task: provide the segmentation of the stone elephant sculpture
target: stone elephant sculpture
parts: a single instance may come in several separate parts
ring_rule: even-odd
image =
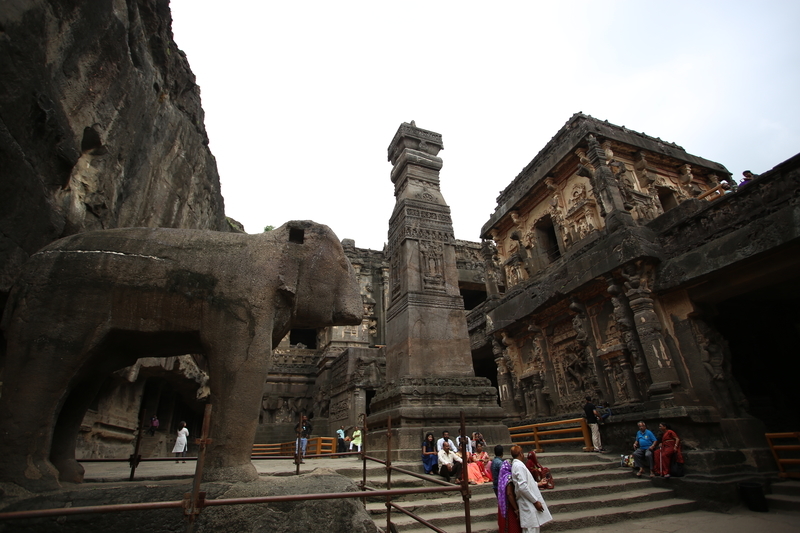
[[[205,474],[205,480],[252,480],[258,476],[250,458],[271,351],[291,328],[310,328],[361,323],[363,308],[356,276],[335,235],[328,227],[308,221],[292,221],[270,232],[252,235],[197,230],[134,228],[86,232],[55,241],[33,255],[12,290],[3,317],[7,351],[0,410],[0,478],[36,491],[57,488],[60,481],[82,482],[84,470],[74,458],[77,433],[86,411],[108,373],[133,364],[141,356],[161,357],[202,352],[208,360],[213,409]]]

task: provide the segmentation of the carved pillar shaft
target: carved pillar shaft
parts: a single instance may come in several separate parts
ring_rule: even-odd
[[[495,261],[496,250],[489,240],[483,240],[482,242],[481,253],[484,261],[485,271],[485,285],[487,293],[487,298],[497,298],[499,295],[499,290],[497,282],[498,276],[497,267]]]
[[[595,171],[589,173],[595,195],[600,205],[601,215],[605,217],[607,231],[612,232],[622,226],[630,226],[635,225],[633,218],[626,209],[623,194],[613,173],[606,163],[606,154],[593,135],[589,135],[588,142],[587,156]]]
[[[629,270],[626,296],[628,297],[629,303],[634,316],[634,322],[643,353],[648,366],[652,383],[649,388],[650,394],[662,394],[671,392],[673,385],[679,383],[679,377],[675,368],[662,333],[662,327],[654,308],[654,301],[650,296],[651,292],[646,285],[645,273],[637,267],[629,266]]]
[[[626,356],[622,356],[620,359],[620,364],[625,378],[626,386],[629,398],[632,402],[642,402],[642,397],[640,393],[636,376],[630,363]]]
[[[550,416],[550,409],[543,391],[543,381],[540,373],[533,376],[533,384],[534,394],[536,401],[536,416]]]

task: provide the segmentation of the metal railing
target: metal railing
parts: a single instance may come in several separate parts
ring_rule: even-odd
[[[252,450],[252,458],[258,458],[268,456],[294,456],[296,445],[296,441],[289,442],[261,444],[254,444]],[[336,439],[331,437],[314,437],[307,439],[307,455],[319,456],[332,455],[336,455]]]
[[[387,461],[366,455],[365,442],[360,452],[306,454],[306,457],[329,457],[333,455],[360,455],[363,462],[363,473],[358,492],[350,492],[219,499],[206,500],[206,491],[200,491],[207,445],[213,441],[208,435],[212,405],[207,403],[205,409],[201,437],[195,441],[199,446],[198,455],[196,459],[196,466],[191,491],[184,494],[184,500],[43,509],[26,511],[0,512],[0,523],[11,520],[69,516],[178,508],[182,508],[187,533],[193,533],[195,529],[195,520],[205,507],[333,499],[359,498],[366,505],[366,491],[373,498],[386,497],[387,517],[387,531],[396,531],[391,519],[391,509],[397,510],[438,533],[448,533],[392,501],[392,497],[416,494],[460,491],[464,501],[466,533],[471,533],[471,525],[469,499],[471,495],[466,468],[462,472],[461,481],[458,485],[392,466],[391,461],[391,420],[387,430]],[[374,461],[385,465],[387,473],[387,490],[376,490],[367,486],[367,461]],[[391,475],[392,471],[415,477],[441,485],[437,487],[421,487],[406,489],[391,489]],[[293,441],[290,455],[267,455],[253,456],[257,459],[293,459],[296,466],[296,475],[300,472],[301,459]],[[466,457],[465,420],[462,411],[460,432],[462,457]],[[137,441],[134,453],[128,460],[131,464],[131,481],[140,460]],[[366,414],[361,415],[364,434],[367,433]],[[127,459],[111,459],[106,461],[123,462]],[[161,458],[155,460],[173,460],[170,458]],[[282,452],[285,443],[280,444]],[[325,447],[321,443],[319,450]],[[144,423],[143,414],[141,431]]]
[[[786,478],[800,478],[800,469],[796,470],[787,470],[786,466],[800,467],[800,458],[798,458],[798,453],[791,454],[796,457],[781,457],[781,452],[800,452],[800,432],[789,432],[787,433],[770,433],[764,434],[767,440],[771,451],[779,469],[779,477]],[[776,444],[775,441],[785,441],[790,440],[793,444]]]
[[[544,451],[543,445],[552,444],[575,443],[580,442],[584,444],[583,451],[593,451],[593,447],[589,428],[585,418],[573,419],[540,423],[521,426],[509,427],[512,443],[522,446],[528,446],[533,445],[537,453]],[[578,434],[578,436],[570,437],[562,437],[550,438],[553,436],[568,435],[570,434]]]

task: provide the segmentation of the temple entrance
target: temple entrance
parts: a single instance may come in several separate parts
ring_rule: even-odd
[[[794,280],[761,289],[720,302],[717,306],[719,314],[714,320],[714,325],[728,341],[732,357],[731,365],[733,373],[749,403],[748,412],[763,422],[769,432],[800,431],[800,411],[797,407],[797,381],[800,374],[800,299],[800,283]]]

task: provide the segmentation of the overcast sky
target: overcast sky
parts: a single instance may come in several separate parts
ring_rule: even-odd
[[[353,238],[359,248],[383,249],[394,202],[387,148],[401,122],[416,121],[417,126],[443,134],[441,189],[452,211],[456,238],[475,241],[496,205],[496,197],[576,111],[679,144],[689,153],[724,164],[738,181],[746,168],[760,174],[800,151],[800,1],[577,1],[473,2],[469,1],[329,2],[172,0],[173,31],[177,46],[185,52],[199,84],[211,149],[217,160],[227,215],[243,223],[250,234],[295,219],[309,219],[329,225],[340,238]]]

